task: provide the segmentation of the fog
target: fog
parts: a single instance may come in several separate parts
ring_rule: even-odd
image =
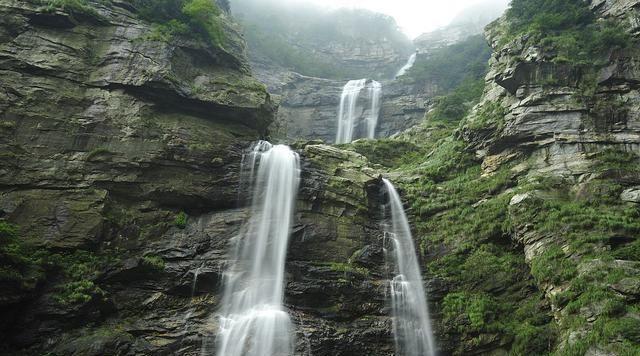
[[[473,11],[468,11],[470,7],[478,6],[479,11],[491,11],[497,13],[501,10],[506,9],[509,0],[448,0],[444,1],[438,0],[349,0],[257,0],[261,1],[275,1],[289,3],[306,3],[333,8],[362,8],[381,13],[394,17],[400,27],[410,38],[414,38],[423,33],[429,32],[450,23],[461,13],[472,15]]]

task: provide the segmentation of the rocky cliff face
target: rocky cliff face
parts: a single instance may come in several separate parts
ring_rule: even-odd
[[[589,2],[587,11],[594,12],[597,24],[619,26],[615,32],[631,34],[627,41],[607,41],[606,50],[577,61],[563,55],[547,36],[511,33],[507,16],[487,28],[487,36],[494,50],[482,100],[466,118],[457,123],[433,110],[423,123],[388,141],[355,143],[350,147],[386,169],[403,189],[419,245],[425,259],[427,284],[434,307],[439,344],[446,354],[511,354],[618,355],[637,354],[640,350],[639,326],[638,291],[638,214],[639,154],[638,150],[637,1]]]
[[[638,328],[638,212],[638,139],[637,2],[633,1],[592,2],[588,6],[602,24],[615,24],[621,33],[630,33],[629,41],[615,49],[613,41],[607,42],[607,49],[585,60],[571,60],[549,43],[549,38],[511,33],[507,16],[488,27],[487,36],[494,50],[482,100],[459,126],[431,114],[427,122],[382,145],[357,145],[353,148],[382,164],[395,168],[411,204],[414,225],[425,254],[432,294],[437,312],[437,328],[442,348],[455,354],[521,354],[622,355],[638,353],[640,340],[634,330]],[[402,156],[415,152],[421,155],[418,166],[403,161]]]
[[[441,354],[509,354],[632,355],[638,353],[640,321],[638,277],[640,162],[638,155],[638,54],[635,46],[613,51],[599,64],[568,63],[533,39],[503,32],[504,18],[487,31],[494,50],[483,98],[470,115],[459,122],[429,114],[426,121],[391,139],[359,142],[337,148],[313,142],[295,145],[303,165],[297,213],[287,261],[286,304],[297,328],[296,354],[331,355],[392,355],[394,351],[386,294],[387,279],[380,226],[380,171],[395,180],[405,198],[422,261]],[[0,351],[7,354],[105,355],[158,354],[198,355],[203,337],[218,330],[212,313],[219,308],[222,276],[231,239],[240,233],[249,211],[239,198],[239,171],[243,153],[255,140],[265,136],[276,115],[268,93],[250,76],[243,53],[244,46],[227,14],[222,15],[226,40],[221,47],[178,36],[161,39],[151,36],[154,25],[141,20],[129,1],[89,2],[94,11],[50,10],[31,2],[0,0],[0,146],[0,312]],[[336,110],[342,83],[288,75],[273,84],[302,94],[285,96],[282,106],[302,138],[307,127],[331,141],[329,108]],[[382,128],[389,133],[403,128],[383,117],[420,117],[422,95],[430,88],[414,88],[387,82],[387,101],[400,103],[383,109]],[[600,17],[616,19],[637,40],[637,1],[590,2],[590,9]]]
[[[177,212],[184,210],[205,226],[228,219],[229,224],[222,222],[222,231],[233,230],[241,212],[227,209],[235,207],[237,171],[243,150],[251,142],[264,135],[274,115],[274,107],[264,87],[250,76],[244,53],[244,45],[233,24],[225,19],[225,46],[221,49],[191,38],[176,37],[166,42],[150,38],[154,25],[140,20],[128,1],[90,3],[92,11],[84,13],[46,8],[34,2],[0,1],[0,65],[3,80],[0,97],[2,157],[0,207],[2,217],[19,226],[22,240],[57,261],[33,260],[46,274],[29,285],[2,277],[3,342],[13,347],[55,350],[58,354],[109,354],[159,351],[179,347],[173,342],[182,331],[183,315],[172,313],[160,306],[171,304],[186,309],[190,303],[179,295],[189,293],[189,279],[191,249],[210,242],[204,235],[189,243],[190,232],[172,227]],[[148,262],[163,262],[150,255],[167,257],[165,268],[156,271]],[[133,322],[126,329],[119,326],[124,319]],[[101,265],[106,259],[117,263]]]
[[[638,338],[630,335],[619,324],[629,323],[628,327],[636,327],[639,316],[637,306],[640,265],[637,255],[625,252],[637,248],[636,223],[607,225],[604,221],[635,221],[638,211],[637,200],[632,198],[640,182],[637,169],[640,144],[638,53],[636,45],[603,53],[604,61],[592,64],[577,64],[558,61],[558,53],[548,50],[533,39],[522,36],[503,46],[503,23],[498,22],[488,29],[488,37],[495,48],[485,96],[461,133],[481,159],[484,172],[489,175],[506,166],[533,180],[542,178],[556,181],[553,185],[540,184],[534,189],[512,196],[510,203],[510,213],[515,222],[513,240],[523,246],[526,260],[551,306],[558,327],[557,348],[559,353],[620,354],[637,352]],[[591,1],[590,8],[600,19],[613,21],[632,36],[635,44],[638,39],[638,1]],[[555,214],[566,217],[557,222]]]
[[[341,92],[346,82],[301,76],[294,73],[289,73],[284,82],[276,91],[280,97],[277,121],[271,128],[274,135],[289,141],[298,140],[310,140],[319,139],[329,143],[334,142],[336,137],[339,105]],[[381,105],[378,123],[376,131],[376,137],[387,137],[404,130],[422,121],[427,110],[434,96],[435,88],[430,88],[428,84],[420,83],[409,84],[405,82],[393,81],[381,81],[382,86]],[[364,89],[360,96],[357,111],[358,115],[363,118],[368,117],[371,103]]]
[[[238,201],[240,161],[250,143],[264,136],[274,117],[274,107],[264,87],[250,76],[244,54],[244,45],[228,16],[223,14],[225,30],[224,47],[213,46],[192,38],[175,37],[161,41],[148,37],[155,26],[139,19],[135,8],[125,1],[89,2],[94,11],[83,14],[61,9],[49,10],[33,2],[0,1],[0,66],[3,78],[0,99],[1,124],[0,217],[19,227],[17,242],[2,246],[0,308],[3,314],[1,352],[35,354],[46,352],[62,355],[199,354],[202,337],[218,329],[212,314],[219,306],[222,276],[230,239],[239,233],[248,212]],[[297,352],[319,355],[390,355],[393,347],[385,301],[385,275],[378,214],[380,184],[364,156],[321,145],[299,146],[304,168],[295,229],[288,264],[287,304],[297,325]],[[2,224],[3,239],[14,235]]]

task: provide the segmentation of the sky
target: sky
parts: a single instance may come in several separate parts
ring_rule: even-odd
[[[323,6],[329,6],[335,8],[345,7],[350,8],[363,8],[389,15],[395,18],[397,23],[401,28],[410,38],[414,38],[423,33],[429,32],[449,24],[454,17],[463,10],[478,3],[486,2],[488,0],[291,0],[289,1],[313,3]],[[492,0],[504,3],[505,8],[508,0]]]

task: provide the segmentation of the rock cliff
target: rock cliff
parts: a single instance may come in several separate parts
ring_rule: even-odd
[[[280,96],[278,115],[277,121],[271,128],[274,135],[288,141],[320,139],[328,143],[334,142],[336,137],[339,105],[341,92],[347,82],[302,76],[294,73],[289,73],[286,83],[275,90]],[[382,82],[381,108],[375,137],[387,137],[404,130],[422,121],[423,117],[432,101],[435,89],[424,83],[410,83],[389,80]],[[358,115],[363,118],[368,117],[371,103],[364,89],[358,103]]]
[[[640,343],[637,332],[639,316],[638,301],[638,209],[636,194],[639,181],[637,42],[638,1],[559,2],[584,16],[574,26],[548,34],[514,25],[516,14],[510,13],[488,27],[486,36],[494,49],[482,99],[460,123],[442,115],[441,107],[428,114],[425,122],[390,140],[355,143],[351,148],[390,170],[389,174],[402,184],[418,239],[424,255],[429,288],[435,308],[440,345],[447,354],[504,354],[623,355],[639,353]],[[580,35],[592,31],[589,41],[580,42]],[[517,1],[519,7],[539,3],[534,1]],[[537,11],[556,11],[540,6]]]
[[[84,10],[46,7],[37,2],[1,1],[0,62],[3,77],[0,104],[1,119],[0,225],[2,261],[0,305],[3,315],[0,352],[11,354],[103,355],[160,354],[199,355],[202,336],[218,329],[211,315],[219,308],[222,275],[231,238],[239,234],[248,212],[239,199],[240,162],[253,141],[265,136],[276,111],[264,87],[250,76],[244,51],[244,44],[228,14],[222,13],[225,39],[220,47],[190,36],[152,37],[155,25],[140,19],[137,8],[125,1],[90,2]],[[286,303],[297,327],[297,352],[319,355],[390,355],[393,346],[385,300],[385,274],[379,225],[379,181],[364,156],[321,145],[311,144],[298,147],[304,166],[295,230],[290,249]]]
[[[425,120],[390,139],[364,140],[337,147],[311,142],[294,144],[302,163],[301,185],[287,263],[286,305],[296,326],[296,353],[319,355],[393,355],[394,348],[386,294],[387,280],[381,230],[381,172],[395,182],[404,197],[419,251],[441,354],[484,355],[634,355],[640,350],[639,225],[640,170],[638,108],[638,2],[634,0],[590,1],[587,10],[595,16],[592,26],[621,26],[598,57],[577,59],[548,37],[512,31],[507,15],[486,29],[493,51],[482,97],[468,116],[441,116],[447,100],[429,101],[435,88],[399,81],[387,82],[381,125],[381,137],[404,129],[430,109]],[[157,23],[145,21],[133,1],[87,1],[83,7],[44,5],[39,1],[0,0],[0,147],[0,351],[5,354],[104,355],[161,354],[199,355],[203,336],[218,329],[212,313],[219,308],[222,276],[231,239],[240,234],[248,213],[239,179],[242,156],[255,140],[283,132],[283,137],[333,139],[331,128],[343,82],[283,73],[269,78],[268,86],[283,94],[281,108],[286,130],[276,130],[275,107],[267,91],[249,72],[242,39],[223,1],[218,1],[224,40],[216,44],[190,34],[163,33]]]

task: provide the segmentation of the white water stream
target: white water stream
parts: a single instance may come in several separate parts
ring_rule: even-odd
[[[294,332],[290,318],[283,306],[285,260],[292,223],[300,173],[299,156],[287,146],[270,144],[263,141],[256,146],[245,164],[250,164],[249,175],[253,185],[253,192],[252,206],[245,233],[236,240],[229,268],[224,274],[224,291],[219,318],[219,330],[215,342],[216,354],[220,356],[288,356],[293,354]],[[203,355],[212,354],[205,343]]]
[[[394,268],[393,272],[394,276],[390,282],[390,289],[393,319],[393,327],[396,355],[407,356],[436,356],[436,348],[429,315],[426,294],[424,289],[417,256],[414,246],[409,224],[399,196],[391,181],[383,179],[389,198],[388,208],[385,216],[390,216],[389,224],[385,232],[386,244],[386,254],[393,263]]]
[[[412,68],[415,63],[417,57],[417,53],[413,53],[409,58],[407,62],[398,72],[395,76],[395,78],[397,78],[405,74],[406,74],[407,71]]]
[[[375,132],[380,111],[380,103],[382,86],[379,82],[372,80],[368,83],[367,79],[361,79],[359,80],[351,80],[343,87],[338,112],[338,124],[335,143],[339,144],[352,142],[357,134],[356,129],[362,124],[362,107],[358,107],[358,100],[363,89],[368,88],[368,98],[370,101],[370,112],[368,117],[364,119],[366,122],[366,137],[371,139],[375,137]]]

